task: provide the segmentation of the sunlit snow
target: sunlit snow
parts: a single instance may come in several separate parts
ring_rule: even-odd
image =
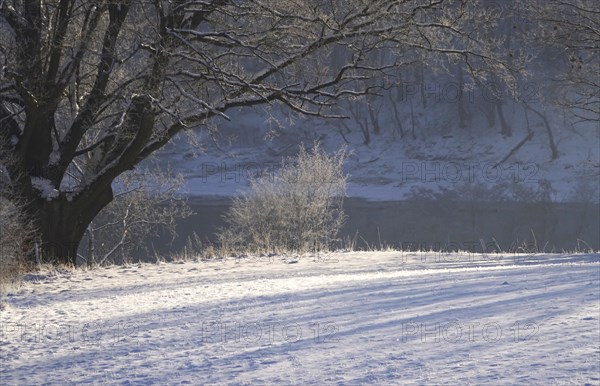
[[[124,384],[310,384],[314,385],[405,384],[598,384],[600,380],[600,258],[598,254],[556,255],[493,255],[430,253],[381,252],[373,253],[344,253],[291,259],[277,256],[165,264],[144,264],[95,270],[29,275],[21,288],[7,298],[7,305],[1,313],[0,348],[2,359],[0,378],[6,385]]]

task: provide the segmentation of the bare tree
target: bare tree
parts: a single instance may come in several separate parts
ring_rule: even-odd
[[[549,58],[547,53],[541,59],[547,62],[555,61],[559,67],[559,74],[553,74],[549,96],[552,101],[568,109],[582,121],[591,121],[600,122],[600,10],[596,1],[592,0],[549,0],[530,4],[528,8],[531,19],[535,22],[536,30],[530,32],[529,40],[537,43],[539,50],[555,49],[549,52],[554,56]]]
[[[113,180],[168,143],[177,133],[203,125],[216,116],[228,119],[227,112],[234,108],[280,103],[299,113],[315,116],[335,116],[330,109],[339,99],[372,93],[375,86],[361,87],[361,80],[379,77],[412,59],[402,55],[380,65],[369,60],[379,50],[403,52],[424,57],[451,56],[463,59],[476,76],[486,67],[511,74],[492,49],[495,43],[479,37],[494,27],[487,14],[474,14],[475,7],[459,0],[334,0],[325,2],[313,0],[257,0],[149,1],[28,0],[0,2],[0,146],[19,160],[6,170],[19,195],[27,200],[27,213],[33,218],[45,253],[71,265],[75,262],[78,245],[90,223],[113,199]]]

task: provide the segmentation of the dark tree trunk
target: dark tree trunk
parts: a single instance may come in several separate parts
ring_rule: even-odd
[[[79,198],[73,201],[68,201],[63,195],[49,201],[39,197],[28,207],[38,231],[40,253],[43,260],[60,264],[77,265],[77,253],[78,247],[88,226],[98,213],[112,201],[112,190],[108,188],[101,192]]]

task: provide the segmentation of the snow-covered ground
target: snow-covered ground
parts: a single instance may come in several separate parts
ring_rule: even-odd
[[[600,385],[600,256],[596,254],[560,255],[493,255],[379,252],[375,253],[345,253],[289,260],[278,256],[153,265],[147,264],[54,274],[30,275],[19,290],[9,296],[1,314],[0,347],[1,358],[0,383],[6,385],[120,384],[124,385],[211,384],[312,384],[316,385],[401,384],[555,384]]]

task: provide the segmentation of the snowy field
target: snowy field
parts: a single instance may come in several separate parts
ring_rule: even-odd
[[[405,384],[551,384],[596,385],[600,384],[600,255],[492,255],[380,252],[376,253],[347,253],[287,260],[278,256],[153,265],[149,264],[46,275],[30,275],[21,288],[8,297],[5,309],[1,312],[0,351],[2,359],[0,377],[1,385],[22,385],[119,384],[123,385],[230,384],[310,384],[314,385]]]

